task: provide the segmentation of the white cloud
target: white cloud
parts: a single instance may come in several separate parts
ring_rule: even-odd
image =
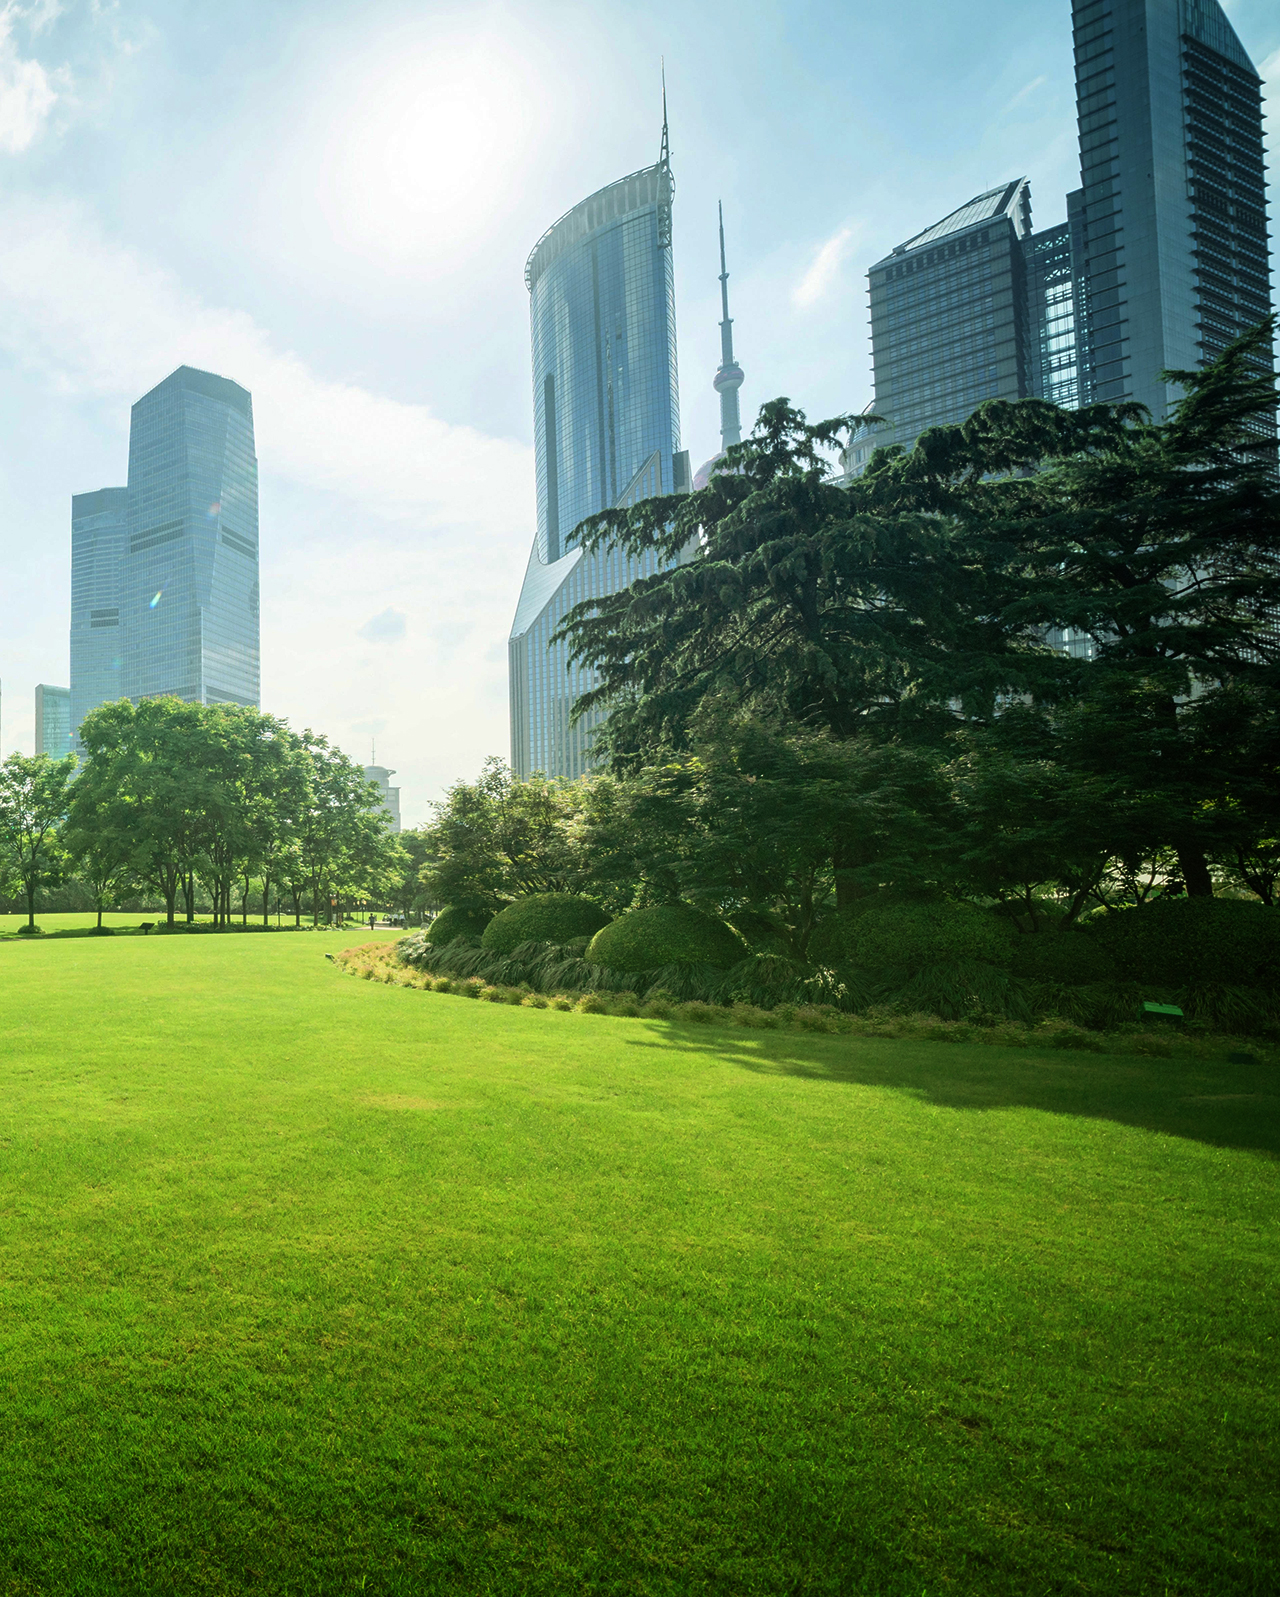
[[[20,600],[27,550],[66,548],[65,495],[126,477],[124,436],[130,404],[184,362],[231,377],[252,391],[261,474],[263,706],[301,726],[313,726],[362,759],[370,718],[384,722],[385,758],[401,772],[408,820],[416,819],[442,787],[507,747],[506,639],[531,536],[534,500],[532,452],[522,444],[449,423],[421,405],[393,400],[340,377],[321,375],[243,312],[204,304],[169,273],[106,237],[88,212],[70,203],[21,198],[0,202],[0,362],[25,386],[46,396],[65,436],[51,437],[39,460],[12,461],[11,488],[18,472],[51,506],[39,533],[0,524],[0,543],[14,582],[0,585],[0,631],[13,647],[28,625]],[[111,477],[77,462],[91,436],[100,461],[103,422],[121,442]],[[64,627],[38,621],[45,650]],[[72,416],[84,442],[70,450]],[[397,637],[394,670],[388,668],[387,643]]]
[[[850,250],[853,233],[853,228],[844,227],[825,242],[817,251],[809,267],[791,294],[793,302],[800,309],[810,308],[824,298],[837,279],[842,265]]]
[[[0,11],[0,152],[17,155],[27,149],[41,132],[58,97],[53,78],[36,59],[23,59],[13,38],[15,20],[25,19],[32,32],[38,32],[57,15],[57,2],[39,3],[29,11],[8,3]]]
[[[389,642],[401,639],[405,636],[407,628],[407,619],[404,613],[392,608],[388,608],[372,617],[358,629],[359,636],[368,641],[381,642]]]

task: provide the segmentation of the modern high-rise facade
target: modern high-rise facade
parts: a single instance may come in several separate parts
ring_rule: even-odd
[[[1023,179],[978,197],[895,250],[869,270],[876,410],[889,424],[851,445],[848,465],[858,471],[878,444],[911,443],[926,427],[961,421],[986,397],[1042,397],[1071,408],[1096,401],[1139,400],[1161,421],[1179,392],[1159,379],[1162,369],[1191,369],[1209,360],[1268,313],[1271,304],[1265,212],[1260,79],[1216,0],[1072,0],[1082,187],[1067,197],[1067,222],[1037,234],[1030,231],[1030,189]]]
[[[869,270],[876,410],[891,426],[873,437],[875,444],[910,443],[927,426],[961,422],[986,398],[1020,398],[1026,393],[1029,358],[1026,276],[1022,245],[1031,232],[1030,189],[1025,179],[1017,179],[978,196],[898,247]]]
[[[1189,369],[1211,359],[1270,310],[1260,78],[1217,0],[1072,0],[1083,195],[1082,278],[1092,399],[1139,399],[1160,421],[1179,392],[1158,377],[1164,368]]]
[[[591,719],[571,725],[572,704],[593,680],[591,673],[569,663],[567,645],[549,641],[568,610],[581,601],[616,591],[658,567],[652,557],[637,561],[614,549],[588,555],[571,541],[574,529],[590,514],[689,488],[688,458],[680,444],[671,224],[674,187],[663,131],[663,153],[658,163],[610,185],[576,205],[540,238],[527,261],[525,280],[530,295],[538,527],[509,639],[512,765],[516,773],[577,777],[590,765]]]
[[[72,748],[69,689],[39,683],[35,690],[35,732],[34,745],[36,754],[44,754],[56,759],[70,753]]]
[[[72,497],[70,673],[70,722],[73,739],[78,741],[78,729],[85,716],[97,705],[118,699],[123,693],[122,597],[121,589],[128,538],[128,490],[124,487],[110,487]]]
[[[73,499],[72,715],[75,729],[91,708],[110,699],[172,695],[190,702],[259,705],[258,489],[251,396],[229,379],[182,366],[131,408],[128,490],[107,489]]]

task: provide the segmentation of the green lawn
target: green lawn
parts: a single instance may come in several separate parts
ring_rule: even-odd
[[[1275,1338],[1280,1289],[1274,1071],[1240,1066],[728,1030],[505,1007],[354,980],[322,957],[363,935],[52,940],[0,946],[0,1593],[196,1593],[789,1594],[1274,1593],[1280,1580],[1274,1532],[1280,1445]]]

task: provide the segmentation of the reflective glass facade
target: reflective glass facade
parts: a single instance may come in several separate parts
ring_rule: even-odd
[[[1031,233],[1029,192],[1024,181],[982,194],[898,248],[869,271],[877,412],[891,423],[850,450],[849,469],[860,470],[878,443],[911,444],[925,427],[963,420],[983,398],[1037,396],[1071,408],[1100,400],[1140,399],[1161,420],[1179,391],[1160,382],[1160,370],[1198,367],[1263,318],[1271,307],[1259,77],[1216,0],[1072,0],[1082,186],[1067,197],[1068,221],[1036,235]]]
[[[70,676],[70,729],[74,740],[84,716],[97,705],[117,699],[123,695],[123,644],[121,587],[128,534],[128,488],[112,487],[72,497]]]
[[[127,544],[122,581],[124,636],[123,692],[133,700],[168,693],[193,702],[227,702],[257,707],[259,698],[258,485],[250,394],[228,379],[183,366],[133,406],[130,435]]]
[[[213,374],[182,366],[131,408],[128,489],[112,488],[72,498],[71,712],[73,732],[94,706],[123,696],[134,699],[170,694],[191,702],[227,702],[257,707],[259,699],[258,488],[251,397],[239,384]]]
[[[53,758],[60,758],[71,752],[72,743],[69,689],[40,683],[35,690],[35,750],[37,754],[44,753]]]
[[[1195,368],[1268,313],[1271,303],[1266,229],[1260,79],[1217,0],[1072,0],[1083,196],[1083,280],[1088,302],[1087,337],[1092,367],[1092,397],[1100,400],[1139,399],[1160,419],[1179,392],[1159,380],[1161,368]]]
[[[568,609],[583,599],[614,592],[655,567],[609,551],[587,556],[571,543],[571,533],[584,518],[604,509],[688,488],[688,458],[680,449],[673,273],[670,244],[672,178],[664,161],[593,194],[556,223],[535,246],[525,271],[531,306],[538,528],[509,642],[512,767],[519,774],[581,775],[590,762],[591,722],[569,725],[573,702],[592,683],[590,675],[568,664],[566,645],[548,641]]]
[[[1016,180],[978,197],[902,245],[869,270],[876,412],[890,425],[872,438],[874,445],[900,443],[909,447],[926,427],[961,422],[984,400],[995,397],[1017,399],[1026,393],[1031,360],[1023,241],[1030,233],[1030,191],[1026,180]]]

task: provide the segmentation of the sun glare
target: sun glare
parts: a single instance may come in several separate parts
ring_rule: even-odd
[[[331,186],[327,207],[334,228],[350,247],[392,260],[444,255],[483,227],[528,161],[532,95],[528,67],[488,41],[415,54],[372,70],[352,93],[349,112],[335,128],[327,165]]]

